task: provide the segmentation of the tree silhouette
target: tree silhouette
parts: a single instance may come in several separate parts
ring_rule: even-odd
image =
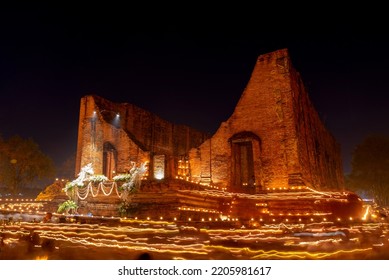
[[[347,181],[350,188],[358,192],[363,192],[374,197],[375,201],[382,206],[389,205],[389,136],[383,135],[373,135],[367,137],[362,143],[357,146],[353,153],[352,164],[352,171]]]
[[[73,179],[76,175],[75,174],[75,163],[76,155],[74,154],[70,156],[61,164],[57,171],[57,175],[56,176],[60,178],[64,178],[69,180]]]
[[[38,180],[54,176],[54,166],[52,160],[42,152],[37,144],[31,139],[24,139],[19,136],[13,136],[6,140],[0,138],[0,183],[8,187],[12,193],[16,193],[20,188],[24,187],[28,184]]]

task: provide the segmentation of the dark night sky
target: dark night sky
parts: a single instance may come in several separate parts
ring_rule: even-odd
[[[272,22],[251,18],[243,20],[226,16],[216,19],[212,16],[191,16],[147,18],[138,15],[136,10],[124,10],[120,7],[96,10],[46,7],[25,7],[0,9],[0,135],[7,137],[16,134],[26,137],[32,137],[49,156],[59,165],[76,151],[79,103],[82,96],[93,93],[113,101],[133,103],[175,123],[181,123],[212,133],[230,116],[249,79],[257,58],[261,54],[283,48],[288,48],[295,68],[301,73],[314,105],[329,129],[341,145],[345,171],[349,173],[352,150],[370,133],[387,133],[389,129],[389,85],[388,81],[389,49],[389,39],[380,30],[367,28],[365,23],[343,22],[316,28],[309,22],[284,24],[279,28]]]

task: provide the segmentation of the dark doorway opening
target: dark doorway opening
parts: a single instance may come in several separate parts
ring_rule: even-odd
[[[103,159],[103,172],[105,176],[109,179],[112,179],[113,176],[115,176],[117,159],[117,152],[113,145],[111,143],[107,142],[105,144],[104,142]]]
[[[257,175],[260,174],[259,153],[260,153],[260,140],[258,136],[253,133],[248,131],[244,131],[234,135],[229,140],[231,144],[231,186],[232,190],[238,192],[251,193],[255,193],[257,186],[257,182],[261,178],[256,178]],[[256,171],[255,168],[256,164],[258,165]],[[255,160],[257,157],[257,163]]]
[[[232,147],[233,155],[232,153],[233,161],[233,184],[235,189],[240,189],[240,191],[248,190],[246,188],[251,187],[250,184],[252,184],[252,180],[254,176],[254,167],[253,156],[252,141],[247,141],[245,142],[238,142],[232,143]]]

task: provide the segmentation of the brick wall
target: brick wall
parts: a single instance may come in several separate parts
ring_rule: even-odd
[[[267,188],[291,186],[312,186],[320,189],[327,188],[341,188],[343,184],[340,153],[340,147],[332,136],[324,126],[310,101],[299,74],[294,70],[287,50],[283,49],[259,56],[249,81],[232,115],[227,121],[222,123],[216,133],[199,147],[190,152],[191,158],[192,176],[196,180],[209,177],[215,185],[233,190],[237,181],[242,180],[243,185],[247,183],[247,175],[244,174],[245,170],[236,165],[237,161],[245,162],[242,155],[246,153],[243,143],[248,143],[253,154],[249,161],[255,180],[256,191]],[[236,177],[237,172],[242,179]]]
[[[248,83],[230,118],[223,123],[212,137],[183,125],[176,125],[134,105],[114,103],[97,96],[86,96],[81,99],[76,170],[76,175],[82,166],[92,161],[95,173],[104,173],[103,159],[108,150],[113,150],[112,155],[115,160],[115,172],[123,172],[131,168],[131,161],[140,162],[147,160],[152,164],[153,155],[165,154],[167,176],[174,177],[177,173],[178,160],[185,156],[189,161],[191,180],[198,182],[212,183],[220,187],[235,191],[255,192],[269,188],[297,186],[307,186],[319,189],[343,189],[343,173],[339,145],[321,121],[310,99],[299,74],[293,67],[287,50],[283,49],[259,56]],[[120,113],[120,119],[116,119],[116,113]]]
[[[143,109],[131,104],[125,103],[120,104],[112,102],[98,96],[89,95],[81,99],[79,124],[78,135],[78,142],[76,166],[76,175],[79,172],[81,167],[91,162],[96,174],[105,174],[103,160],[104,154],[108,149],[113,150],[112,156],[115,160],[115,167],[113,168],[116,173],[127,172],[131,167],[131,160],[138,163],[148,161],[152,164],[152,156],[161,154],[165,155],[166,161],[166,176],[175,176],[176,172],[176,162],[179,157],[188,153],[191,148],[199,145],[209,136],[198,131],[183,125],[176,125],[165,120]]]

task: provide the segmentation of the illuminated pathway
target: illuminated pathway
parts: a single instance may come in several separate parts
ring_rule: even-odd
[[[136,220],[122,220],[117,226],[109,226],[105,223],[95,224],[65,223],[52,223],[32,222],[33,220],[40,221],[45,213],[39,212],[40,204],[27,202],[14,202],[10,213],[10,203],[0,205],[0,243],[0,259],[136,259],[141,253],[149,252],[154,259],[337,259],[389,259],[389,235],[388,224],[383,222],[367,223],[338,224],[331,222],[327,222],[307,224],[264,224],[257,228],[231,228],[226,226],[222,229],[216,228],[210,223],[178,223],[162,221]],[[8,219],[12,216],[19,218]],[[16,209],[24,212],[15,212]]]

